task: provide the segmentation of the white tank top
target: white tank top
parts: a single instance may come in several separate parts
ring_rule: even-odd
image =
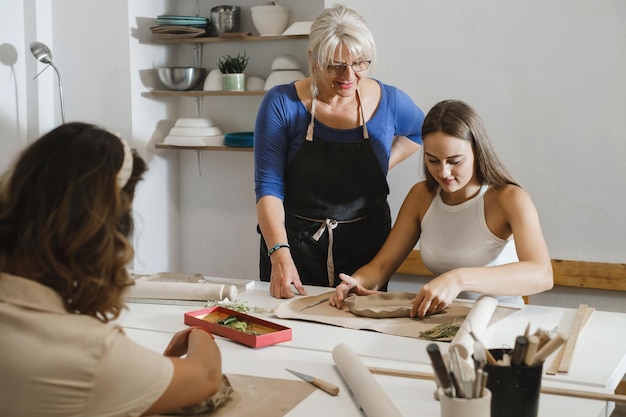
[[[484,199],[488,186],[483,184],[477,196],[461,204],[451,206],[443,202],[439,188],[421,223],[420,250],[422,259],[426,267],[436,275],[439,275],[459,267],[479,267],[500,265],[519,261],[516,252],[515,243],[513,239],[508,240],[502,239],[492,233],[488,228],[485,220]],[[519,303],[523,302],[520,296],[498,296],[499,302]],[[480,294],[468,292],[463,292],[458,297],[476,299]]]

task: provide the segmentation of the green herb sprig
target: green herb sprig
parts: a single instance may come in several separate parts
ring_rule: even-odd
[[[452,339],[457,333],[460,327],[452,323],[442,323],[431,328],[427,330],[419,332],[420,337],[430,340],[435,340]]]

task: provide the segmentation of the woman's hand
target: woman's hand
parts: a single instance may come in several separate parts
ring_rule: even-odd
[[[337,285],[335,294],[329,299],[329,304],[338,308],[342,308],[343,302],[348,296],[352,292],[358,295],[368,295],[378,293],[380,291],[370,290],[362,286],[358,280],[344,273],[340,273],[339,277],[343,282]]]
[[[170,341],[163,354],[164,356],[173,357],[180,357],[188,353],[189,340],[189,336],[191,332],[196,330],[200,331],[205,332],[212,338],[213,337],[208,330],[197,326],[193,326],[175,333]]]
[[[272,267],[270,279],[270,293],[272,297],[279,298],[290,298],[294,297],[291,287],[293,285],[299,295],[307,295],[306,291],[302,285],[297,269],[288,249],[284,249],[274,253],[271,259],[272,263]]]
[[[455,271],[453,270],[435,278],[422,287],[412,302],[412,308],[410,314],[411,317],[417,317],[422,320],[425,316],[434,314],[441,311],[451,304],[453,300],[457,297],[461,290],[455,283],[457,281],[455,277]]]

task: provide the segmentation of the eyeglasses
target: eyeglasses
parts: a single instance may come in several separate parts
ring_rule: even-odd
[[[335,76],[344,73],[350,66],[354,72],[360,72],[364,71],[368,69],[372,61],[370,60],[365,60],[363,61],[355,62],[351,64],[341,63],[343,64],[329,65],[326,67],[329,74]]]

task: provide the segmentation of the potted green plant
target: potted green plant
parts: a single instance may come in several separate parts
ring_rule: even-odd
[[[219,59],[217,64],[220,71],[223,75],[223,87],[224,91],[245,91],[245,78],[244,71],[247,66],[249,58],[244,51],[243,54],[239,53],[235,56],[227,55],[223,56]]]

